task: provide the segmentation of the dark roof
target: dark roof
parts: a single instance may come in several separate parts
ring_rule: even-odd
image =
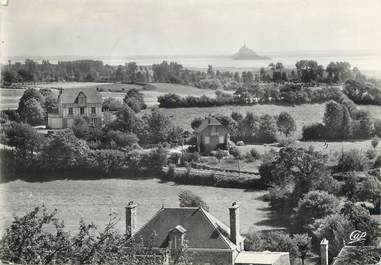
[[[229,237],[230,228],[201,208],[189,207],[184,207],[182,208],[163,208],[158,211],[150,221],[149,221],[133,235],[133,239],[138,242],[143,241],[143,244],[153,244],[154,247],[167,247],[168,243],[168,232],[179,226],[186,230],[185,235],[185,239],[189,248],[227,249],[226,250],[237,248],[230,240]]]
[[[65,88],[60,95],[60,99],[62,104],[70,104],[74,103],[76,99],[81,92],[85,94],[87,103],[102,103],[102,97],[101,93],[99,93],[95,87],[84,87],[80,88]]]
[[[376,265],[381,264],[381,249],[373,246],[344,246],[338,255],[334,260],[333,265],[338,265],[367,264],[374,264]]]
[[[210,117],[205,118],[201,123],[197,129],[194,130],[198,133],[200,133],[201,132],[209,126],[223,126],[221,127],[226,128],[215,118],[210,116]]]

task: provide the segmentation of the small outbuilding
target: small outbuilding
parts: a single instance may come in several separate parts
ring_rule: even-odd
[[[201,153],[208,153],[218,148],[223,149],[227,149],[228,144],[229,140],[229,135],[228,131],[215,117],[209,116],[203,120],[199,126],[195,131],[197,142],[196,141],[198,151]]]

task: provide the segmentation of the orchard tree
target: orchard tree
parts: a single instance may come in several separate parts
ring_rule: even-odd
[[[12,122],[4,126],[5,136],[5,143],[10,146],[14,147],[16,152],[16,156],[26,161],[33,161],[35,152],[40,151],[43,145],[46,141],[45,137],[37,132],[34,128],[27,124],[23,123]]]
[[[358,231],[366,232],[367,236],[365,242],[364,240],[364,245],[372,245],[376,244],[378,239],[381,235],[381,229],[377,221],[372,218],[368,210],[361,206],[352,202],[346,202],[342,208],[340,212],[346,219],[350,221],[355,230],[360,230]]]
[[[296,231],[305,232],[309,230],[309,225],[311,225],[317,220],[325,217],[332,214],[336,213],[339,209],[339,202],[337,198],[333,195],[329,194],[324,191],[311,191],[300,199],[297,206],[294,210],[294,213],[292,217],[293,222],[293,229]]]
[[[107,132],[106,137],[109,141],[114,141],[118,148],[122,148],[136,144],[139,140],[135,134],[131,133],[126,133],[116,130],[111,130]]]
[[[24,92],[22,96],[19,101],[18,110],[19,113],[21,117],[24,121],[27,121],[28,117],[35,111],[30,112],[28,108],[34,105],[37,105],[36,102],[39,103],[39,108],[43,108],[41,107],[44,103],[44,99],[40,92],[36,89],[32,88],[27,88]],[[33,99],[35,100],[31,101],[29,101]]]
[[[118,130],[119,130],[123,132],[130,133],[137,133],[142,123],[142,121],[138,118],[133,110],[128,106],[124,104],[116,113],[116,119],[107,126],[111,129]]]
[[[302,265],[304,265],[304,262],[307,256],[311,249],[311,237],[310,237],[306,234],[294,234],[293,236],[293,240],[295,243],[297,251],[297,256],[301,259]]]
[[[285,112],[281,112],[278,117],[276,123],[279,131],[283,133],[287,136],[288,136],[295,132],[296,130],[296,125],[295,121],[291,115],[289,113]]]
[[[363,201],[367,201],[371,202],[374,206],[375,215],[376,214],[380,214],[381,206],[381,182],[376,176],[368,175],[366,179],[362,181],[361,190],[360,188],[359,195],[359,199]]]
[[[342,153],[337,165],[337,170],[341,172],[358,171],[363,171],[367,169],[368,167],[368,159],[361,151],[353,149]]]
[[[102,110],[107,111],[119,111],[123,106],[123,105],[120,101],[115,98],[109,97],[104,100],[102,104]]]
[[[323,119],[325,124],[326,136],[330,139],[344,139],[351,138],[353,134],[352,119],[349,112],[347,107],[338,103],[334,101],[331,101],[326,104],[326,108]]]
[[[73,125],[71,128],[77,138],[86,139],[89,135],[90,126],[89,125],[87,121],[82,117],[76,117],[74,120]]]
[[[275,121],[274,118],[267,114],[264,115],[259,118],[259,132],[260,138],[263,142],[270,143],[275,141],[276,139],[277,126]]]
[[[200,117],[196,117],[192,120],[191,124],[191,128],[194,130],[196,130],[201,124],[204,119]]]
[[[32,98],[28,100],[24,103],[25,109],[22,113],[22,118],[23,116],[24,121],[32,125],[39,125],[44,124],[44,120],[45,114],[44,110],[39,101],[38,101],[34,98]]]
[[[146,105],[144,101],[144,97],[142,93],[141,93],[136,89],[130,89],[126,94],[124,98],[124,100],[125,104],[126,104],[137,113],[146,108]]]
[[[314,236],[316,244],[320,243],[322,239],[326,238],[329,242],[329,247],[328,249],[330,258],[336,257],[344,246],[344,242],[348,239],[349,233],[354,230],[354,228],[349,220],[342,215],[338,213],[334,213],[323,218],[315,220],[315,221],[311,227],[312,232]]]
[[[203,199],[189,190],[184,190],[178,194],[178,197],[180,205],[178,206],[183,207],[202,207],[204,210],[209,211],[209,207],[206,203],[206,202],[202,200]]]
[[[72,167],[79,166],[86,164],[88,156],[90,150],[86,142],[75,137],[74,132],[70,129],[65,129],[58,131],[54,132],[50,137],[49,141],[43,148],[41,154],[41,158],[42,166],[45,166],[51,169],[56,168],[68,168]]]

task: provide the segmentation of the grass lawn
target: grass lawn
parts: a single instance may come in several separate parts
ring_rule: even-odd
[[[120,231],[124,231],[125,227],[124,207],[132,200],[138,203],[138,225],[142,226],[146,222],[164,205],[168,207],[178,207],[178,193],[184,190],[190,190],[204,199],[209,206],[211,213],[225,223],[229,225],[229,217],[228,208],[233,201],[237,201],[241,208],[240,215],[241,231],[246,232],[253,224],[255,229],[272,229],[274,224],[269,220],[271,213],[268,209],[268,203],[261,200],[266,191],[247,191],[240,189],[210,187],[204,186],[178,185],[171,182],[162,183],[159,179],[152,179],[141,179],[137,180],[125,179],[79,180],[57,180],[45,182],[27,182],[19,180],[0,184],[0,232],[2,233],[5,227],[10,224],[13,215],[22,215],[34,207],[44,203],[50,208],[57,208],[59,212],[59,217],[63,219],[67,230],[75,231],[81,218],[88,222],[93,221],[98,227],[103,227],[107,223],[109,213],[116,212],[120,216],[121,220],[117,227]]]
[[[370,113],[373,117],[374,118],[381,119],[381,106],[371,105],[358,105],[358,107],[359,109],[369,111]]]
[[[204,164],[215,168],[228,169],[238,170],[238,161],[233,158],[222,158],[220,162],[216,159],[213,157],[202,157],[200,161]],[[241,171],[245,171],[258,172],[258,169],[261,163],[261,161],[260,160],[256,160],[252,162],[246,162],[246,159],[242,159],[241,161],[240,159],[240,169]]]
[[[191,132],[190,122],[197,117],[203,117],[212,114],[220,114],[229,115],[233,112],[238,112],[245,115],[248,112],[252,112],[258,115],[268,114],[273,115],[277,115],[284,111],[290,113],[296,121],[299,134],[301,131],[303,126],[312,123],[321,122],[325,111],[325,104],[307,104],[303,105],[299,105],[294,107],[290,106],[266,105],[240,106],[223,106],[215,107],[193,108],[176,108],[172,109],[160,108],[161,112],[171,117],[174,123]]]
[[[52,82],[54,83],[49,83],[33,85],[29,85],[26,87],[47,88],[64,88],[93,87],[94,89],[99,88],[104,89],[101,93],[103,98],[114,97],[114,98],[123,99],[127,91],[133,88],[139,90],[143,93],[145,101],[148,107],[158,106],[157,97],[169,93],[175,93],[181,96],[200,96],[205,95],[209,97],[215,97],[215,90],[207,89],[200,89],[195,87],[177,84],[159,83],[150,83],[150,85],[156,87],[151,90],[144,90],[142,85],[131,84],[109,83],[75,82]],[[18,106],[18,102],[23,93],[24,89],[0,89],[0,109],[16,109]],[[232,93],[231,91],[226,93]]]
[[[296,141],[296,146],[307,148],[310,146],[313,146],[315,151],[321,152],[329,156],[329,162],[336,163],[338,158],[343,150],[345,152],[353,149],[358,150],[365,152],[373,147],[371,145],[371,140],[365,140],[363,141],[355,141],[333,142],[327,142],[328,146],[329,147],[325,147],[324,142],[320,142],[308,141],[305,142],[301,141]],[[265,145],[259,144],[251,144],[243,146],[238,146],[242,153],[244,154],[248,152],[254,147],[261,155],[267,152],[272,148],[278,151],[279,147],[275,144],[269,144]],[[381,144],[376,149],[377,154],[381,156]]]

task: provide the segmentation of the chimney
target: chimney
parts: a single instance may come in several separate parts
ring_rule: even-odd
[[[229,208],[230,222],[230,240],[235,244],[238,246],[239,240],[239,229],[240,231],[239,222],[239,207],[236,202],[233,202],[232,206]]]
[[[320,246],[320,253],[321,265],[329,265],[328,254],[328,245],[329,241],[325,238],[321,241]]]
[[[131,200],[128,204],[128,205],[126,208],[126,234],[128,238],[132,236],[136,230],[137,226],[137,205],[132,201]]]

